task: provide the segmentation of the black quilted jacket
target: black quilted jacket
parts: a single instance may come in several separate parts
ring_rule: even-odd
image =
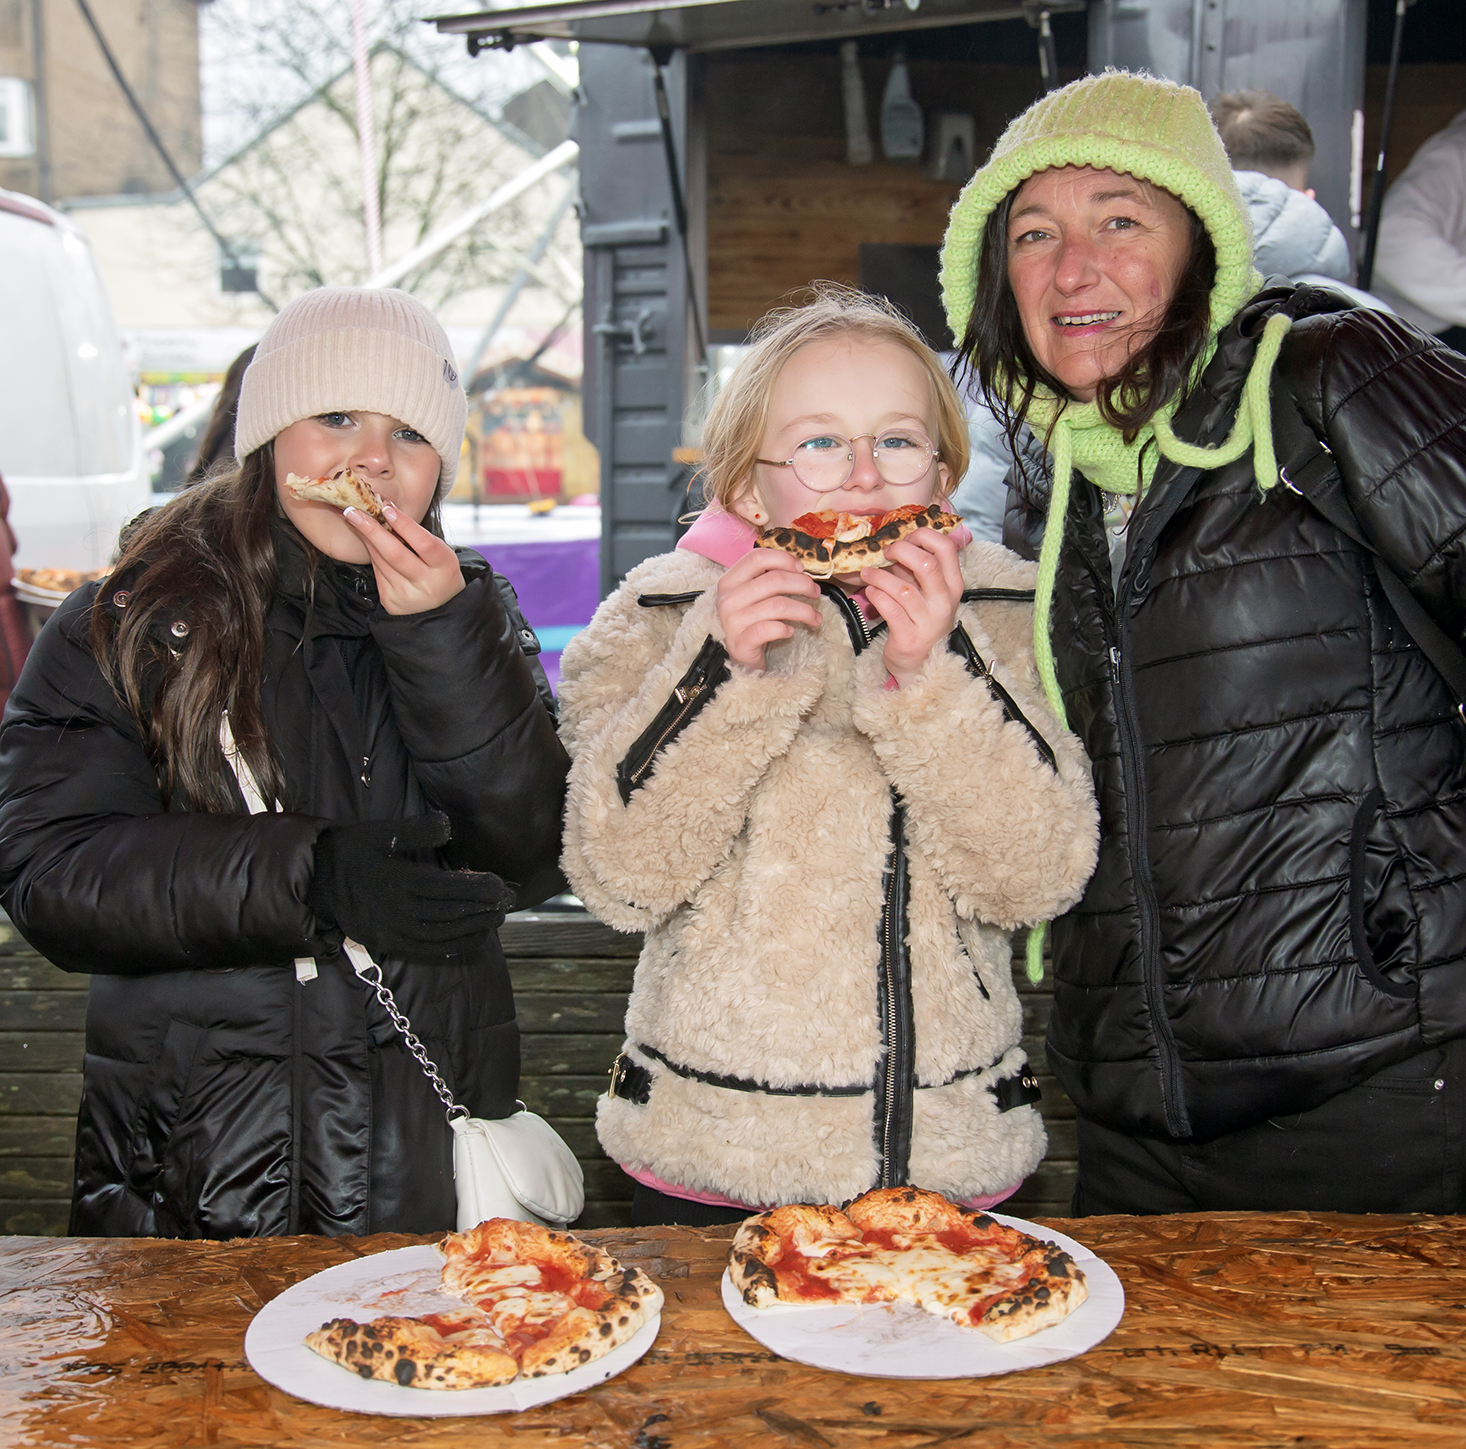
[[[1466,727],[1448,690],[1384,601],[1371,558],[1283,485],[1260,495],[1250,457],[1208,474],[1163,463],[1133,519],[1119,585],[1112,580],[1099,490],[1076,477],[1057,581],[1051,633],[1069,720],[1092,757],[1102,822],[1099,864],[1081,903],[1053,928],[1055,995],[1047,1049],[1053,1069],[1084,1117],[1130,1133],[1203,1140],[1281,1114],[1308,1110],[1395,1061],[1466,1032]],[[1374,545],[1455,641],[1466,621],[1466,359],[1393,317],[1347,306],[1326,291],[1272,287],[1256,296],[1226,332],[1196,394],[1175,423],[1181,438],[1214,445],[1227,435],[1264,320],[1279,305],[1297,314],[1273,377],[1332,452],[1351,505]],[[1007,542],[1033,557],[1042,538],[1047,479],[1031,470],[1010,498]]]
[[[73,1234],[206,1237],[442,1230],[455,1224],[450,1135],[440,1104],[384,1012],[318,928],[307,903],[316,837],[331,823],[445,810],[453,822],[452,860],[517,880],[531,901],[560,888],[557,860],[567,759],[527,658],[511,593],[476,555],[462,554],[467,587],[436,611],[394,618],[378,607],[372,571],[321,561],[309,602],[304,558],[293,531],[277,524],[278,591],[268,620],[262,701],[293,813],[227,816],[165,807],[136,730],[97,670],[87,639],[94,584],[74,594],[40,633],[0,726],[0,899],[23,935],[61,968],[92,974],[71,1228]],[[496,945],[493,960],[474,969],[382,961],[384,976],[455,1094],[478,1116],[513,1112],[520,1053],[508,972]],[[300,983],[292,961],[315,955],[319,976]],[[102,584],[104,606],[115,610],[119,579]]]

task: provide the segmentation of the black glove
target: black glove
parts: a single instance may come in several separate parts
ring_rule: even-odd
[[[374,956],[394,954],[421,961],[467,963],[481,956],[513,900],[513,889],[494,873],[461,871],[405,858],[408,853],[434,850],[448,842],[452,831],[446,814],[435,812],[407,821],[369,821],[327,828],[315,845],[315,871],[308,901],[320,924],[363,944]]]

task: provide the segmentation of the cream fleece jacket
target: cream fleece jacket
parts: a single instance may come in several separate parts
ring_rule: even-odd
[[[879,1180],[875,1084],[886,1060],[885,1024],[878,1008],[882,910],[894,801],[904,804],[914,1074],[908,1180],[962,1199],[1010,1188],[1036,1167],[1047,1145],[1039,1113],[1029,1104],[999,1111],[991,1084],[1022,1071],[1021,1010],[1009,967],[1012,928],[1060,913],[1077,899],[1093,868],[1099,832],[1088,764],[1074,737],[1059,728],[1039,692],[1031,654],[1031,605],[1007,599],[962,606],[959,617],[978,654],[1055,752],[1057,769],[955,652],[935,650],[911,688],[887,690],[879,638],[857,658],[838,607],[822,597],[823,626],[768,648],[765,673],[734,666],[705,707],[667,743],[643,783],[622,803],[616,768],[671,697],[709,637],[722,641],[713,592],[723,566],[686,551],[646,560],[603,605],[562,656],[561,731],[572,758],[562,867],[589,910],[618,929],[646,932],[626,1021],[626,1055],[652,1077],[647,1101],[601,1098],[597,1126],[604,1147],[621,1164],[693,1190],[752,1204],[847,1201]],[[977,542],[960,554],[968,588],[1032,589],[1034,568],[994,543]],[[640,596],[687,593],[694,601],[644,608]],[[781,1095],[794,1086],[841,1090],[835,1095]],[[744,1090],[704,1078],[739,1078]]]

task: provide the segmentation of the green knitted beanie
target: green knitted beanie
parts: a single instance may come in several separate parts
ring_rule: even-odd
[[[1211,300],[1212,329],[1219,332],[1261,284],[1252,264],[1252,234],[1248,210],[1233,177],[1225,149],[1198,90],[1144,74],[1109,70],[1078,80],[1041,98],[1007,127],[988,160],[967,185],[952,210],[941,254],[941,283],[946,316],[955,338],[964,336],[974,301],[981,240],[988,217],[1010,191],[1036,172],[1063,166],[1086,166],[1126,173],[1152,182],[1182,199],[1205,223],[1217,253],[1217,274]]]

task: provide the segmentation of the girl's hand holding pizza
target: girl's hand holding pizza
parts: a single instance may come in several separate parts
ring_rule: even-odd
[[[450,545],[421,526],[388,501],[382,508],[392,526],[389,531],[358,508],[347,508],[343,514],[359,534],[370,555],[383,608],[393,616],[427,612],[447,602],[465,587],[459,561]]]
[[[818,629],[823,621],[817,605],[819,586],[791,555],[766,548],[753,548],[728,569],[717,585],[717,609],[730,662],[761,672],[765,667],[765,648],[769,643],[792,637],[795,623]]]
[[[883,656],[887,670],[903,689],[913,682],[932,649],[943,645],[954,627],[964,585],[958,561],[958,547],[951,537],[929,528],[923,528],[883,550],[892,567],[862,569],[861,576],[869,602],[889,626]]]

